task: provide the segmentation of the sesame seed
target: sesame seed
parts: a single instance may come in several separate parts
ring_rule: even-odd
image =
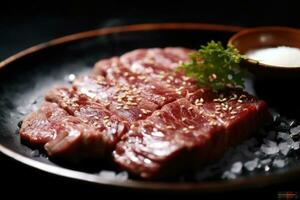
[[[147,77],[141,75],[137,77],[139,78],[137,79],[143,80]]]
[[[135,102],[126,102],[126,105],[134,106],[139,105]]]
[[[104,102],[104,106],[106,107],[110,105],[110,102]]]
[[[195,93],[191,93],[187,91],[187,94],[186,95],[188,98],[194,94]]]
[[[188,131],[188,127],[187,129],[186,127],[182,129],[184,132]]]
[[[133,123],[130,127],[130,129],[134,128],[135,126]]]
[[[167,78],[173,81],[174,79],[174,77],[172,76],[170,76]]]
[[[181,78],[185,81],[188,81],[190,78],[186,76],[184,76]]]
[[[218,124],[214,121],[209,121],[209,125],[216,125]]]
[[[231,100],[235,100],[237,97],[236,93],[235,95],[234,93],[230,99]]]
[[[191,125],[187,127],[190,129],[195,129],[195,126]]]
[[[140,117],[142,117],[142,114],[137,115]]]
[[[104,119],[109,119],[109,116],[104,116],[103,120]]]
[[[227,98],[223,98],[219,100],[219,102],[223,102],[227,101]]]
[[[146,110],[142,108],[141,110],[143,114],[147,114]]]
[[[215,118],[217,116],[213,113],[207,115],[210,117]]]
[[[232,111],[231,110],[230,114],[234,115],[238,113],[236,111]]]
[[[241,99],[248,97],[245,95],[242,95],[238,98]]]
[[[176,89],[177,90],[183,90],[185,88],[182,86]]]

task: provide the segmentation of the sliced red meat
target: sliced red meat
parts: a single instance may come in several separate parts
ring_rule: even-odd
[[[206,114],[210,117],[216,118],[219,121],[224,124],[228,134],[234,134],[236,140],[230,141],[230,144],[233,145],[238,143],[244,139],[249,137],[253,132],[253,130],[256,130],[264,124],[271,121],[271,116],[268,110],[267,106],[265,102],[257,99],[255,97],[240,89],[229,89],[219,93],[212,92],[211,90],[205,89],[200,89],[194,93],[189,96],[189,100]]]
[[[225,94],[221,95],[208,90],[202,89],[194,93],[190,98],[191,103],[185,99],[181,99],[166,105],[160,110],[155,112],[145,121],[137,123],[135,128],[131,129],[127,135],[117,144],[117,148],[114,152],[114,159],[120,166],[135,175],[143,178],[152,179],[158,179],[165,176],[177,174],[184,169],[186,170],[194,167],[198,167],[219,158],[229,146],[236,144],[249,137],[256,130],[269,120],[270,116],[265,103],[244,92],[237,90],[229,91]]]
[[[30,114],[25,118],[20,130],[21,139],[26,141],[33,145],[38,145],[43,146],[43,145],[49,156],[63,158],[74,162],[86,158],[103,158],[107,152],[105,152],[106,144],[104,143],[102,135],[93,128],[84,123],[83,121],[76,117],[68,115],[64,110],[54,103],[44,102],[38,111]]]
[[[100,61],[96,63],[92,74],[101,75],[105,77],[107,81],[112,82],[117,82],[120,84],[125,84],[129,85],[134,86],[141,92],[140,95],[146,99],[160,106],[160,107],[168,103],[185,96],[189,93],[195,91],[197,88],[194,81],[178,72],[166,72],[160,71],[159,74],[150,74],[142,73],[140,74],[130,71],[130,67],[126,67],[116,56],[110,59],[105,59]]]
[[[167,47],[169,48],[160,49],[156,48],[150,49],[138,49],[127,53],[120,57],[119,62],[115,57],[111,62],[111,66],[115,66],[109,70],[114,71],[114,69],[127,73],[129,71],[133,73],[143,75],[147,77],[147,79],[151,78],[155,81],[163,84],[164,87],[176,90],[176,92],[184,96],[188,92],[192,92],[197,89],[197,85],[195,81],[181,73],[176,71],[176,66],[177,68],[179,62],[182,62],[190,60],[188,54],[192,52],[192,50],[183,48]],[[99,72],[102,67],[104,72],[109,67],[103,67],[103,65],[108,66],[108,63],[106,59],[106,63],[100,62],[96,63],[94,70],[95,72]]]
[[[122,168],[139,177],[150,179],[158,179],[167,176],[177,174],[184,169],[190,169],[207,162],[209,158],[214,157],[217,152],[212,149],[216,147],[224,150],[227,146],[225,138],[225,129],[218,121],[204,116],[198,111],[197,107],[193,105],[185,99],[180,99],[165,106],[160,110],[155,112],[146,120],[138,122],[122,139],[117,145],[114,155],[114,159]],[[216,124],[211,124],[213,122]]]
[[[175,88],[162,83],[160,79],[150,77],[145,75],[141,75],[134,73],[130,71],[126,68],[122,67],[123,65],[119,64],[119,65],[113,64],[118,61],[116,57],[112,59],[108,60],[98,62],[95,66],[93,73],[99,75],[99,74],[104,76],[108,82],[116,82],[127,85],[134,86],[137,90],[139,92],[140,96],[156,104],[160,107],[164,105],[177,99],[181,98],[186,94],[180,92]]]
[[[127,53],[120,57],[121,63],[122,63],[133,72],[141,74],[148,73],[146,74],[158,73],[162,71],[172,71],[178,66],[178,62],[189,60],[188,55],[192,50],[181,48],[174,48],[169,47],[164,49],[157,48],[147,49],[138,49]]]
[[[196,81],[175,70],[179,62],[188,60],[188,54],[192,50],[181,48],[153,48],[135,50],[118,57],[102,60],[96,63],[91,75],[78,77],[70,89],[62,87],[52,89],[46,96],[46,100],[56,103],[44,103],[38,112],[34,112],[26,117],[20,131],[21,138],[33,145],[44,146],[49,156],[60,157],[73,160],[77,160],[87,157],[102,158],[106,156],[110,157],[113,150],[113,159],[121,168],[138,177],[149,179],[158,179],[178,174],[186,170],[201,166],[220,157],[229,146],[237,144],[249,136],[271,118],[265,103],[239,89],[230,89],[217,93],[205,88],[198,87]]]
[[[83,76],[74,82],[73,86],[75,90],[78,90],[78,92],[86,95],[94,100],[106,105],[109,110],[128,122],[134,122],[138,120],[144,119],[159,107],[154,103],[149,101],[142,97],[136,87],[127,85],[122,85],[111,83],[105,81],[102,76],[92,77],[94,76]]]
[[[48,142],[54,139],[57,135],[57,131],[53,126],[54,121],[55,122],[59,122],[62,118],[68,117],[68,113],[62,109],[59,109],[56,104],[48,103],[43,103],[39,109],[38,111],[34,112],[31,113],[24,118],[23,121],[22,125],[19,132],[22,140],[27,142],[32,145],[37,147],[41,147]]]
[[[92,127],[97,131],[99,135],[102,135],[103,141],[106,146],[105,149],[108,153],[112,151],[115,145],[119,140],[122,135],[127,132],[128,128],[128,123],[112,113],[108,110],[102,105],[91,100],[90,98],[83,94],[79,94],[76,90],[65,88],[67,87],[58,87],[49,91],[46,96],[46,100],[57,103],[61,107],[66,110],[72,115],[76,116],[91,127]]]

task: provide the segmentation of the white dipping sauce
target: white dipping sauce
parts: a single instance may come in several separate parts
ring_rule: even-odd
[[[277,66],[286,67],[300,67],[300,49],[298,48],[282,46],[278,46],[280,47],[268,48],[264,48],[252,50],[247,52],[246,55],[248,58],[259,61],[260,63]]]

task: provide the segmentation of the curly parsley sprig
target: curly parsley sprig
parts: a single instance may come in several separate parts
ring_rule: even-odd
[[[181,63],[178,68],[178,70],[183,71],[186,75],[194,78],[198,81],[199,85],[206,87],[210,87],[215,91],[223,89],[227,87],[240,87],[244,88],[244,79],[247,73],[247,72],[239,67],[239,64],[244,57],[243,55],[239,54],[238,50],[231,45],[227,45],[227,48],[224,48],[220,42],[211,41],[206,44],[208,45],[202,45],[200,49],[196,52],[190,54],[190,61]]]

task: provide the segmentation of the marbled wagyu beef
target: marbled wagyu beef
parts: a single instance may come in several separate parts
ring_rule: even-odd
[[[147,179],[159,179],[178,174],[186,170],[193,169],[213,161],[221,156],[227,148],[238,143],[247,138],[271,118],[266,103],[239,89],[228,89],[217,93],[205,88],[200,88],[194,80],[175,70],[178,62],[187,61],[191,50],[182,48],[154,48],[134,50],[119,57],[103,59],[96,63],[90,74],[78,77],[70,88],[62,86],[55,87],[48,92],[39,110],[30,114],[24,119],[20,132],[21,138],[32,146],[44,148],[49,156],[79,161],[85,158],[110,158],[122,169],[127,171],[135,176]]]

